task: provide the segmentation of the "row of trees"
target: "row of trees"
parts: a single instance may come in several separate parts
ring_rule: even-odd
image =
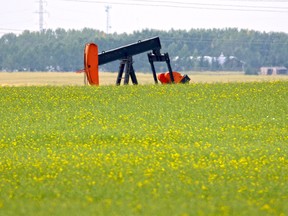
[[[92,29],[85,28],[82,30],[66,30],[62,29],[52,30],[49,29],[42,32],[36,32],[24,31],[21,35],[16,35],[12,33],[3,35],[0,39],[0,70],[5,71],[76,71],[83,68],[83,50],[86,43],[93,42],[98,44],[100,51],[104,51],[151,37],[159,36],[162,44],[162,52],[168,52],[171,60],[172,68],[179,71],[208,70],[233,70],[237,71],[242,70],[249,74],[257,73],[258,68],[262,66],[284,66],[288,67],[288,34],[271,32],[271,33],[260,32],[256,31],[232,29],[212,29],[208,30],[200,29],[193,29],[189,31],[181,30],[160,31],[156,30],[147,30],[133,32],[133,34],[105,34],[104,32]],[[150,71],[148,60],[145,52],[134,57],[134,68],[138,71]],[[106,71],[117,71],[119,62],[114,62],[101,66],[101,70]],[[166,65],[160,64],[156,65],[158,71],[167,71]]]

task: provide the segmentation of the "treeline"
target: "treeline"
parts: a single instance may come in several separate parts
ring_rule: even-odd
[[[86,28],[82,30],[66,30],[62,29],[52,30],[46,30],[42,32],[35,32],[25,31],[19,35],[11,33],[3,35],[0,39],[0,71],[76,71],[83,68],[83,52],[85,44],[89,42],[97,43],[101,52],[148,38],[159,36],[162,44],[162,52],[168,52],[170,56],[172,68],[178,71],[221,71],[225,70],[232,71],[244,71],[248,74],[256,74],[260,66],[284,66],[288,67],[288,34],[282,33],[268,33],[246,30],[230,29],[212,29],[208,30],[200,29],[193,29],[189,31],[181,30],[160,31],[156,30],[149,30],[137,31],[132,34],[106,34],[101,31]],[[150,67],[146,53],[133,57],[135,70],[144,72],[150,71]],[[102,71],[117,71],[119,66],[119,61],[100,66]],[[167,71],[166,65],[160,63],[156,65],[158,71]]]

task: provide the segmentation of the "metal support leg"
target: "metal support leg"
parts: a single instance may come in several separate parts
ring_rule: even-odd
[[[124,71],[125,63],[126,63],[125,60],[121,60],[120,64],[117,78],[116,83],[116,85],[120,85],[121,83],[122,76]]]
[[[126,66],[124,78],[124,85],[128,85],[129,83],[129,73],[128,69],[129,71],[128,66],[126,63]]]
[[[131,57],[128,57],[126,60],[126,65],[124,79],[124,85],[125,85],[129,84],[129,80],[130,72],[131,68],[130,70],[131,66]]]
[[[158,84],[158,80],[157,79],[155,67],[152,59],[151,61],[149,57],[149,60],[151,67],[152,72],[155,84]]]
[[[130,75],[132,82],[134,85],[138,85],[138,83],[134,69],[132,64],[131,62],[130,71]]]
[[[167,53],[165,53],[165,60],[167,64],[168,69],[170,77],[172,83],[174,83],[174,78],[172,68],[170,62],[169,54]]]

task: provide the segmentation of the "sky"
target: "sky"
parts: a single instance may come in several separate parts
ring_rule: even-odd
[[[198,28],[208,29],[215,28],[233,28],[255,30],[263,32],[283,32],[288,33],[288,0],[192,0],[98,0],[43,0],[43,29],[55,29],[59,28],[70,29],[82,29],[87,27],[110,33],[131,33],[145,29],[173,30],[188,30]],[[40,27],[39,19],[40,3],[41,0],[0,0],[1,5],[0,20],[0,36],[11,32],[19,34],[24,30],[39,31]],[[107,13],[107,7],[109,7],[109,13]]]

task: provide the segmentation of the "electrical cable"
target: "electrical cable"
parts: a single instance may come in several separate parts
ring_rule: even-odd
[[[154,6],[161,7],[170,7],[174,8],[191,9],[212,10],[221,10],[238,11],[259,12],[272,12],[287,13],[288,11],[288,7],[282,7],[256,6],[238,5],[228,4],[230,5],[224,4],[216,4],[194,3],[189,3],[170,1],[155,1],[151,0],[141,1],[136,1],[139,3],[127,3],[128,0],[125,2],[96,1],[82,0],[59,0],[62,1],[72,2],[85,3],[104,4],[121,5],[142,6],[156,7]],[[155,3],[156,4],[151,4],[151,3]],[[149,2],[148,4],[146,3]]]

